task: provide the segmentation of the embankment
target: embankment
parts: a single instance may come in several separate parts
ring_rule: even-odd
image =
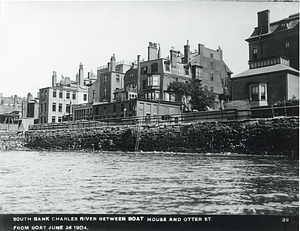
[[[228,152],[243,153],[266,154],[280,154],[299,157],[299,117],[291,117],[287,118],[281,117],[282,118],[265,119],[245,121],[211,122],[202,122],[187,124],[159,125],[135,126],[118,126],[95,128],[87,128],[68,130],[30,131],[26,132],[24,141],[27,148],[34,149],[57,150],[73,150],[134,151],[138,143],[138,150],[149,151],[197,152],[201,153],[206,152]]]
[[[26,149],[25,146],[26,145],[25,138],[25,134],[24,132],[10,131],[0,131],[0,150],[22,150]]]

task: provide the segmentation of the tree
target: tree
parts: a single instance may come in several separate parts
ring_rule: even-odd
[[[187,82],[186,83],[177,81],[172,83],[169,85],[167,90],[173,95],[175,95],[176,102],[180,101],[183,105],[185,111],[196,110],[202,111],[207,110],[210,106],[212,109],[215,105],[215,94],[211,92],[206,89],[204,89],[200,80],[194,78]]]

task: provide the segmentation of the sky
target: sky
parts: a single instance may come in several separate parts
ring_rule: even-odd
[[[233,76],[248,69],[248,43],[244,40],[249,38],[257,24],[257,12],[270,9],[270,22],[277,21],[299,12],[299,2],[280,2],[204,1],[64,1],[0,1],[0,92],[6,97],[13,95],[26,97],[29,91],[35,98],[40,88],[51,86],[53,70],[57,72],[58,82],[62,75],[75,80],[81,61],[84,69],[84,78],[90,70],[96,74],[98,66],[106,65],[114,53],[118,62],[124,60],[134,62],[139,54],[147,61],[147,48],[150,42],[160,43],[162,57],[167,57],[172,46],[183,53],[183,48],[188,39],[192,51],[197,49],[199,43],[203,44],[208,48],[216,50],[220,46],[223,51],[223,59],[233,73]]]

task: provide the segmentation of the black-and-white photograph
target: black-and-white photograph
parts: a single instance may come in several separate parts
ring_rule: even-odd
[[[0,231],[23,230],[264,230],[299,230],[299,1],[41,1],[0,1],[0,213]]]

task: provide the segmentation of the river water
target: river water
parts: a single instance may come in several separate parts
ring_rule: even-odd
[[[117,214],[202,214],[221,215],[226,214],[251,215],[255,214],[290,215],[298,214],[299,202],[299,162],[280,157],[241,155],[229,154],[202,154],[158,153],[90,152],[46,152],[24,151],[0,151],[0,194],[1,204],[0,210],[2,214],[14,213],[74,213]]]

